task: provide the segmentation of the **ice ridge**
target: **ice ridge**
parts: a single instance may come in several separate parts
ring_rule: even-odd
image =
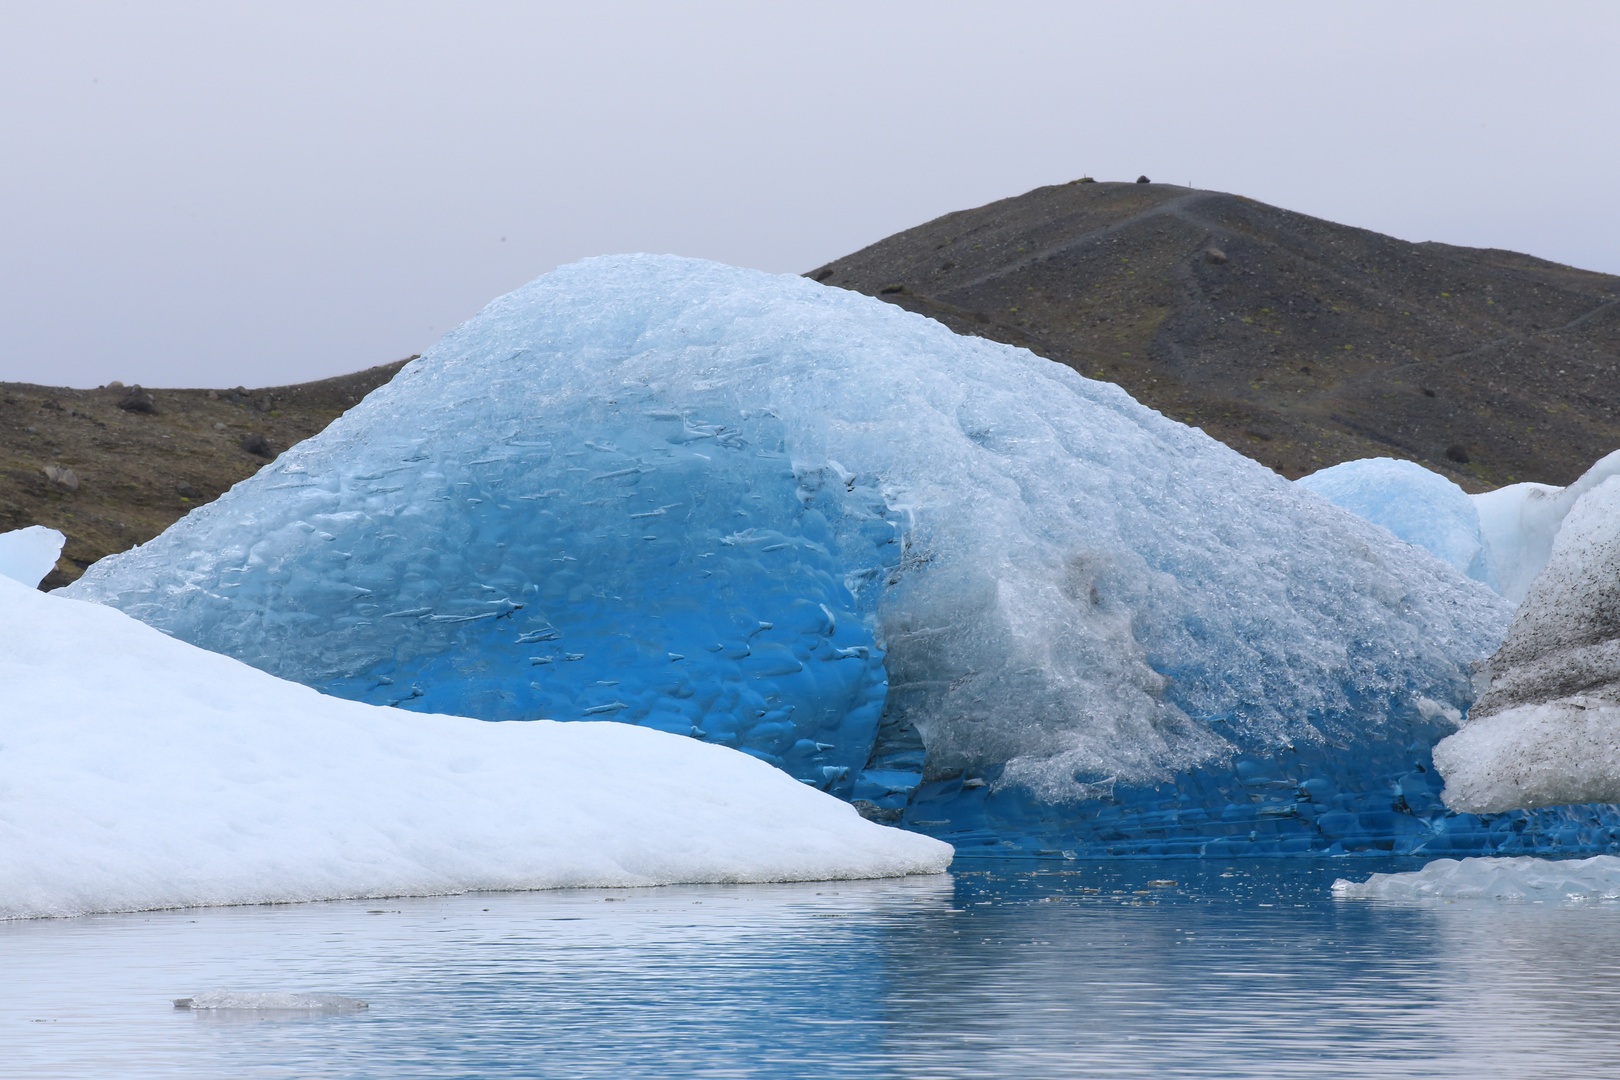
[[[1429,551],[1469,576],[1486,583],[1516,605],[1522,601],[1548,560],[1564,519],[1583,496],[1620,471],[1619,451],[1602,458],[1566,489],[1539,483],[1519,483],[1469,496],[1455,483],[1413,462],[1387,458],[1360,459],[1325,468],[1300,479],[1297,484]]]
[[[1418,871],[1374,874],[1364,883],[1339,878],[1331,888],[1335,897],[1397,901],[1431,900],[1452,901],[1460,899],[1586,901],[1620,899],[1620,857],[1601,855],[1579,860],[1553,860],[1525,856],[1434,860]]]

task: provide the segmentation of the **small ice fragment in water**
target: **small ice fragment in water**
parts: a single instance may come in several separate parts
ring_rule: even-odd
[[[244,993],[225,991],[212,991],[197,995],[173,999],[175,1009],[206,1010],[236,1010],[326,1012],[343,1012],[369,1009],[368,1003],[357,999],[330,994]]]
[[[1386,900],[1457,899],[1519,900],[1545,898],[1564,900],[1620,899],[1620,857],[1602,855],[1580,860],[1545,859],[1526,856],[1433,860],[1420,870],[1402,873],[1375,873],[1364,883],[1338,878],[1331,887],[1335,898],[1373,898]]]

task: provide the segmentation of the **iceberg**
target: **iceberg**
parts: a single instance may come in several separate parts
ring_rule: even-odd
[[[0,735],[4,741],[0,810],[0,919],[162,908],[536,888],[828,879],[932,873],[945,869],[952,851],[940,841],[865,821],[850,807],[744,754],[659,732],[610,723],[496,723],[383,708],[324,695],[171,638],[111,608],[44,594],[0,577]]]
[[[1388,458],[1352,460],[1317,471],[1295,482],[1341,507],[1387,529],[1401,539],[1425,549],[1470,578],[1495,587],[1495,577],[1482,533],[1479,511],[1466,493],[1456,483],[1413,462]]]
[[[1578,803],[1620,801],[1620,476],[1612,476],[1586,491],[1567,514],[1551,545],[1550,558],[1515,615],[1508,635],[1485,669],[1490,685],[1469,714],[1467,725],[1435,747],[1435,761],[1446,782],[1444,801],[1458,810],[1485,812]]]
[[[1415,463],[1389,458],[1361,459],[1330,466],[1295,482],[1444,560],[1470,577],[1490,585],[1513,604],[1521,603],[1549,558],[1555,538],[1565,518],[1579,499],[1611,476],[1620,475],[1620,450],[1599,460],[1566,489],[1539,483],[1518,483],[1470,496],[1453,482]]]
[[[1516,604],[1524,601],[1536,578],[1549,561],[1555,539],[1567,514],[1584,495],[1612,476],[1620,475],[1620,450],[1599,460],[1566,489],[1538,483],[1518,483],[1471,497],[1478,511],[1485,543],[1503,595]]]
[[[341,698],[496,721],[609,719],[739,749],[861,809],[983,854],[1154,855],[1575,850],[1610,842],[1610,808],[1479,817],[1446,810],[1429,753],[1473,699],[1472,666],[1500,643],[1511,608],[1482,584],[1123,393],[1023,350],[969,337],[871,298],[811,282],[674,257],[614,256],[563,267],[497,300],[329,427],[145,545],[96,564],[67,594],[112,605],[176,637]]]
[[[1583,859],[1554,860],[1523,856],[1511,858],[1497,857],[1434,860],[1418,871],[1372,874],[1365,883],[1338,878],[1331,887],[1335,897],[1400,901],[1477,899],[1510,900],[1620,900],[1620,856],[1601,855]]]
[[[37,587],[56,565],[65,539],[64,533],[42,526],[30,526],[23,529],[0,533],[0,576],[19,582],[31,588]]]

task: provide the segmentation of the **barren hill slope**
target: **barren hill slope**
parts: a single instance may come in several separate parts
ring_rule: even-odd
[[[938,319],[956,331],[1021,345],[1092,377],[1113,381],[1153,408],[1196,426],[1290,478],[1354,457],[1391,456],[1420,461],[1476,491],[1523,479],[1566,485],[1601,455],[1620,447],[1620,279],[1509,252],[1410,242],[1294,213],[1238,196],[1161,184],[1076,182],[942,216],[834,261],[808,275],[825,284],[860,291]]]

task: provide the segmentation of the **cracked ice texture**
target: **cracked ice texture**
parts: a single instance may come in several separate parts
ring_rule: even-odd
[[[610,717],[740,747],[838,795],[853,795],[878,727],[920,735],[932,781],[965,785],[973,799],[1016,788],[1043,805],[1064,805],[1167,781],[1189,768],[1231,771],[1232,756],[1319,747],[1313,767],[1355,779],[1368,746],[1407,747],[1416,762],[1471,697],[1469,665],[1499,642],[1509,608],[1487,588],[1108,385],[1013,347],[968,337],[874,299],[810,282],[673,257],[617,256],[566,266],[493,303],[327,429],[141,548],[97,563],[69,593],[115,605],[181,638],[347,698],[493,719]],[[920,753],[869,775],[865,797],[904,806],[921,768]]]

